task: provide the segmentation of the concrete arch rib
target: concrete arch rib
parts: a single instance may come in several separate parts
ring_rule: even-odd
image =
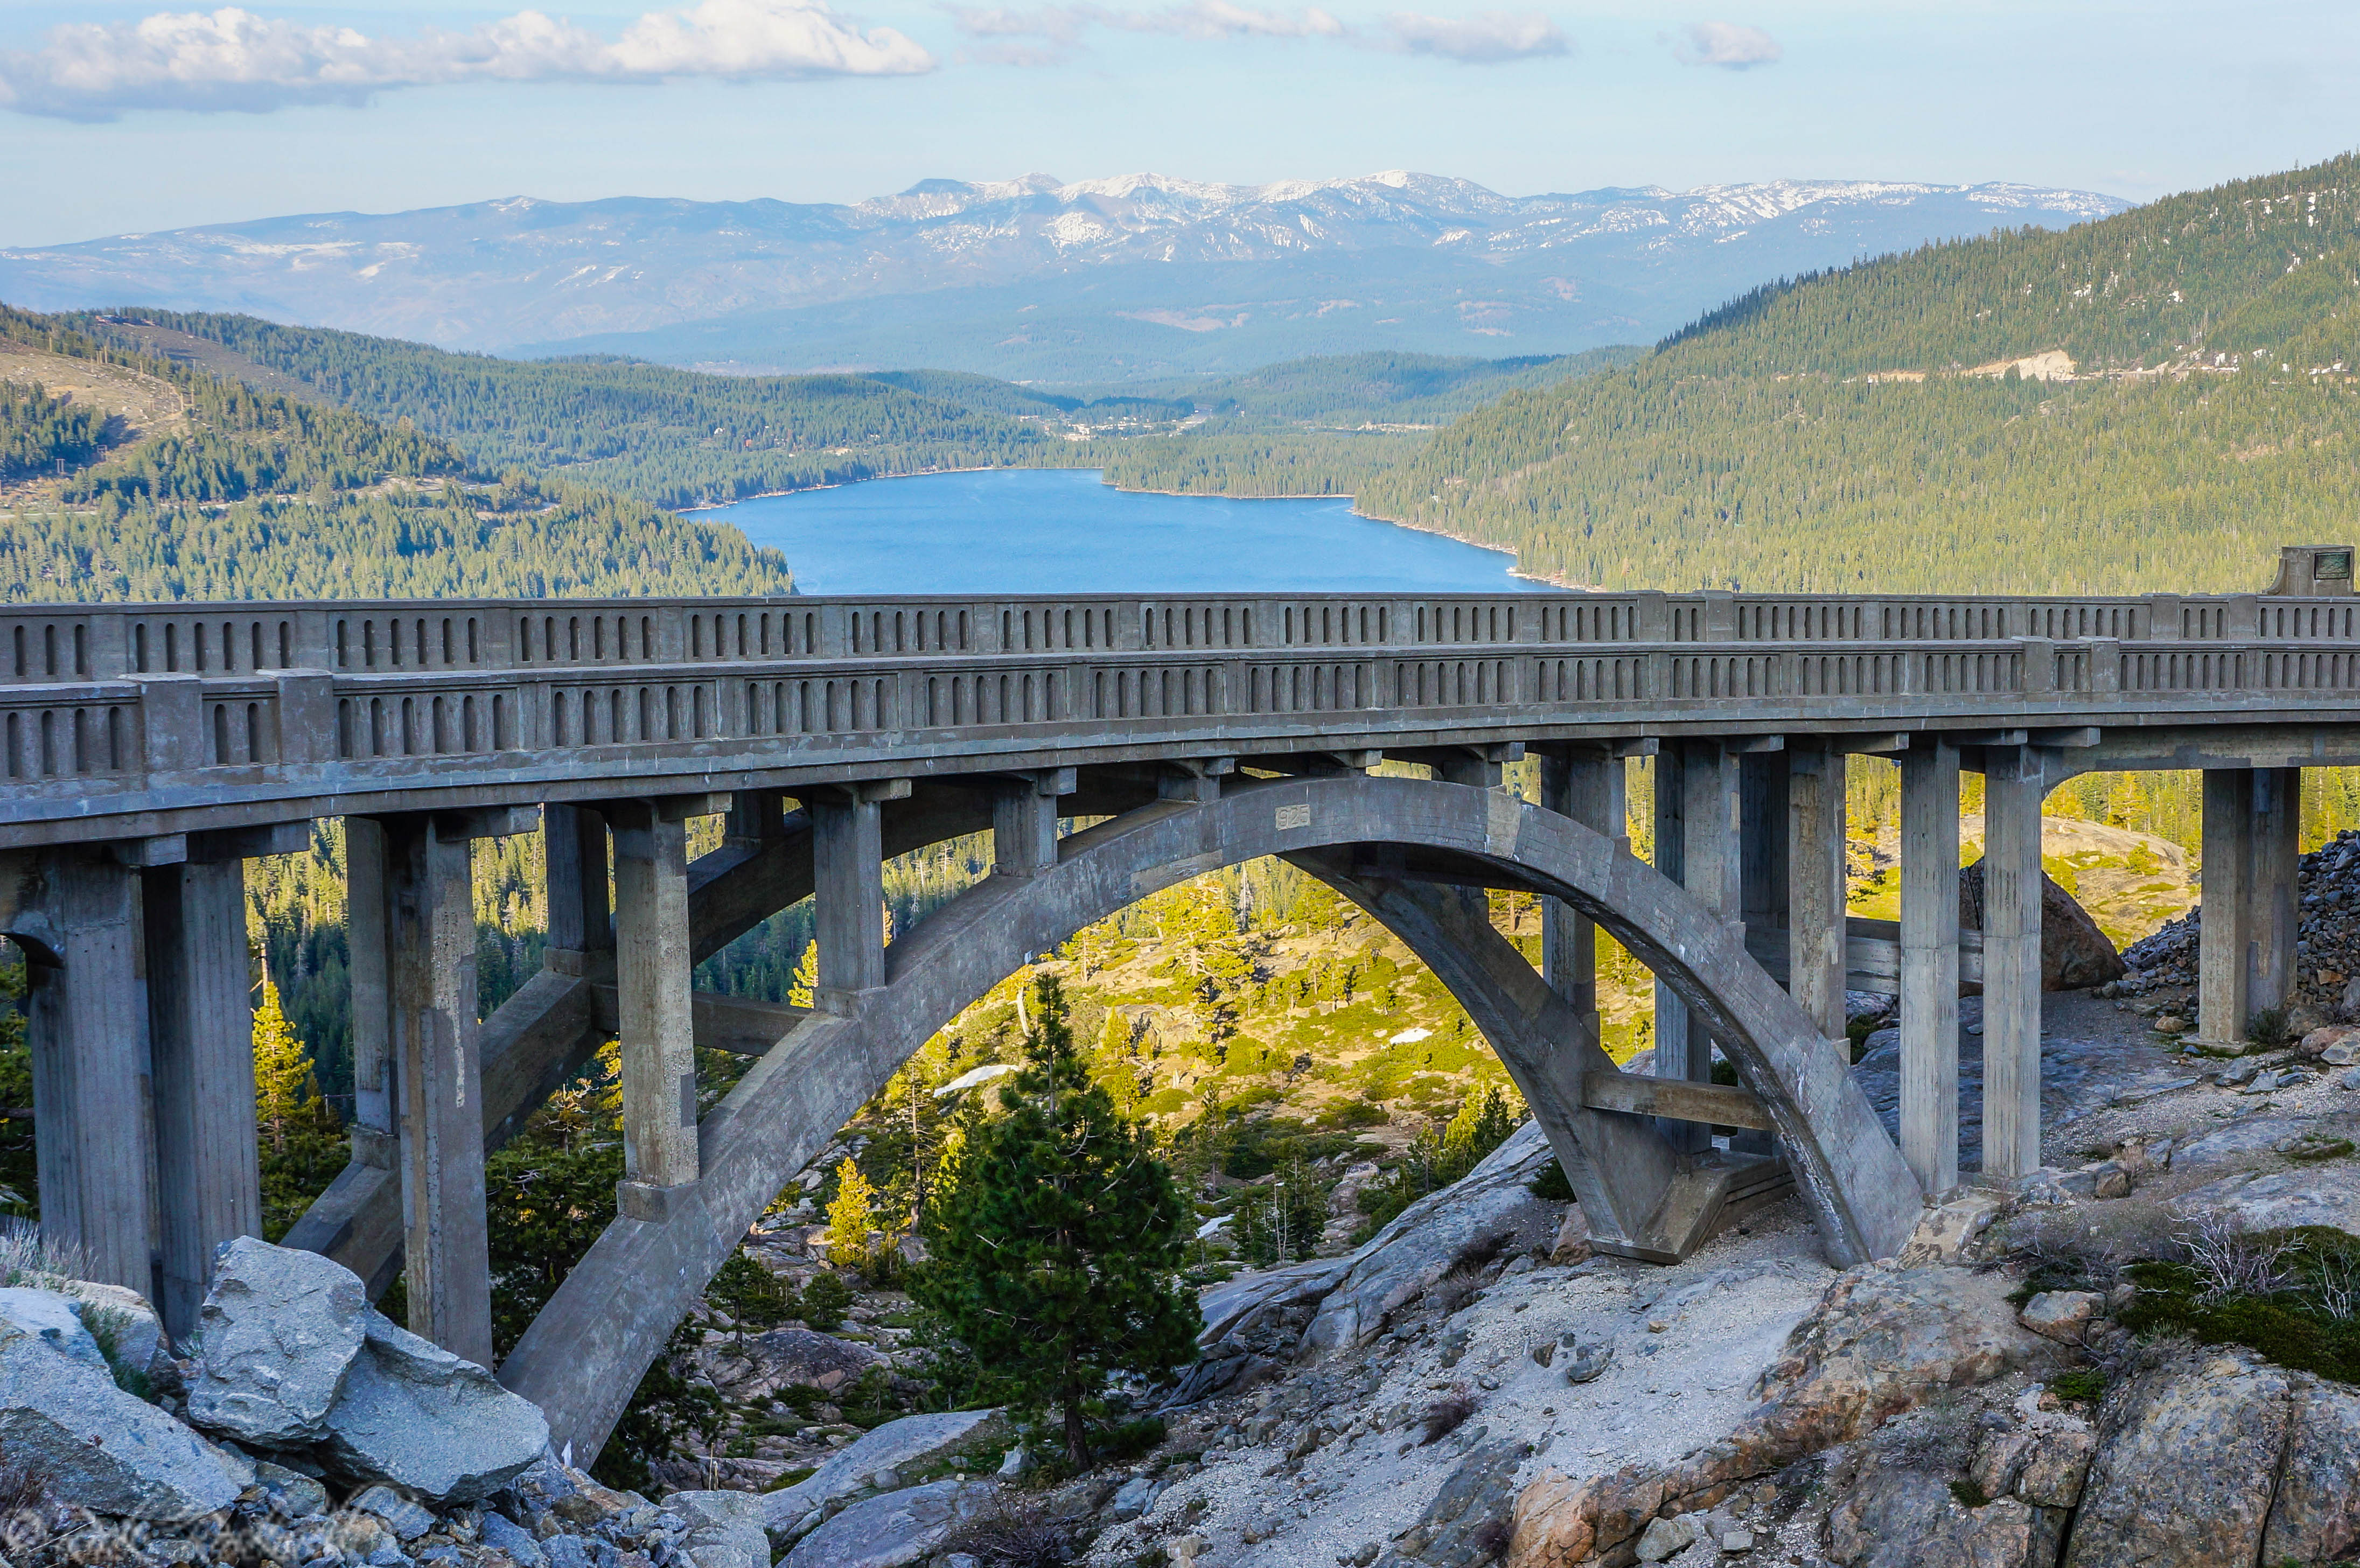
[[[500,1369],[502,1382],[544,1407],[556,1442],[585,1461],[602,1443],[673,1325],[769,1200],[925,1038],[1023,962],[1139,898],[1201,873],[1261,855],[1328,852],[1317,869],[1362,885],[1351,891],[1430,952],[1464,948],[1446,975],[1510,1038],[1519,1073],[1544,1089],[1567,1070],[1550,1045],[1568,1038],[1535,974],[1530,990],[1475,940],[1465,900],[1454,918],[1447,897],[1423,898],[1396,875],[1365,876],[1353,860],[1394,861],[1406,850],[1461,866],[1463,877],[1567,898],[1624,942],[1709,1019],[1768,1111],[1833,1258],[1851,1263],[1893,1251],[1920,1207],[1916,1184],[1839,1057],[1789,997],[1745,954],[1740,939],[1675,885],[1590,830],[1500,792],[1419,780],[1354,776],[1240,784],[1209,803],[1157,802],[1064,840],[1057,866],[1032,878],[993,877],[935,913],[888,950],[888,984],[857,1018],[812,1017],[761,1059],[701,1127],[703,1176],[661,1220],[616,1219],[564,1283]],[[1646,1146],[1601,1127],[1601,1148],[1579,1147],[1568,1172],[1595,1185],[1601,1204],[1616,1198],[1601,1173],[1616,1150]]]

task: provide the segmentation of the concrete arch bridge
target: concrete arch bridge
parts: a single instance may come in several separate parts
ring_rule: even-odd
[[[1695,594],[379,603],[17,606],[0,618],[0,926],[27,953],[43,1228],[189,1326],[216,1245],[258,1228],[242,865],[304,845],[318,818],[345,822],[356,1090],[353,1163],[289,1236],[382,1284],[405,1268],[412,1327],[471,1358],[491,1360],[483,1160],[606,1039],[621,1040],[627,1171],[612,1224],[499,1368],[583,1457],[602,1443],[642,1371],[759,1211],[919,1043],[1031,956],[1158,887],[1260,855],[1281,855],[1360,903],[1420,955],[1468,1008],[1532,1103],[1606,1250],[1672,1260],[1754,1204],[1799,1192],[1838,1261],[1888,1255],[1957,1173],[1956,996],[1962,973],[1985,987],[1984,1171],[2004,1179],[2039,1163],[2039,801],[2059,782],[2093,768],[2205,768],[2202,1032],[2234,1038],[2291,979],[2299,769],[2360,764],[2360,619],[2346,547],[2299,547],[2265,595],[2059,598]],[[475,1017],[470,841],[540,828],[546,833],[551,932],[546,966],[487,1019]],[[1850,757],[1894,757],[1903,776],[1902,920],[1894,927],[1844,917],[1841,807]],[[699,994],[693,964],[804,897],[814,897],[822,969],[810,1011]],[[995,874],[886,946],[877,916],[887,857],[990,827]],[[1621,1073],[1598,1047],[1592,935],[1604,928],[1644,960],[1660,986],[1655,1074]],[[1902,995],[1902,1138],[1888,1138],[1849,1074],[1842,1038],[1846,979]],[[1985,778],[1987,881],[1981,933],[1958,930],[1960,772]],[[1546,942],[1537,971],[1490,927],[1483,888],[1540,894]],[[1626,758],[1655,757],[1655,863],[1622,838]],[[733,1092],[699,1120],[694,1047],[758,1058]],[[721,846],[691,861],[687,822],[724,812]],[[1537,802],[1502,788],[1505,763],[1539,758]],[[1710,1082],[1716,1046],[1742,1086]],[[1428,776],[1371,776],[1390,757]]]

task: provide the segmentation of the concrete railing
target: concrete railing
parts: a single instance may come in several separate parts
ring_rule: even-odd
[[[2023,637],[2141,642],[2345,641],[2360,640],[2360,600],[2260,597],[1864,597],[1641,593],[1425,596],[1077,596],[1060,598],[759,599],[246,603],[234,604],[23,605],[0,615],[0,686],[169,673],[223,676],[290,668],[384,673],[857,658],[924,658],[965,654],[1579,645],[1988,642]]]

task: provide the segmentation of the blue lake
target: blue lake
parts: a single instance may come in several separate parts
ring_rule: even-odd
[[[1548,592],[1510,574],[1513,555],[1352,515],[1349,499],[1253,500],[1123,493],[1103,485],[1093,470],[1004,470],[893,479],[750,500],[695,515],[737,526],[755,543],[783,551],[803,593],[826,594],[1252,592]]]

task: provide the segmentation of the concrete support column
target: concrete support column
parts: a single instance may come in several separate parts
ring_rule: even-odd
[[[153,867],[142,873],[157,1161],[162,1300],[158,1303],[167,1331],[177,1338],[194,1329],[216,1247],[237,1236],[261,1236],[252,1012],[242,858]]]
[[[1003,876],[1032,877],[1054,868],[1057,861],[1058,798],[1078,787],[1074,768],[1044,770],[999,783],[992,793],[995,871]]]
[[[94,852],[68,848],[47,856],[44,870],[59,945],[53,953],[27,948],[27,1032],[32,1065],[41,1228],[44,1240],[79,1255],[88,1277],[127,1287],[151,1298],[159,1293],[154,1278],[148,1043],[137,873]]]
[[[1785,930],[1788,923],[1789,846],[1788,804],[1790,753],[1782,750],[1740,756],[1742,917],[1749,930]]]
[[[2254,898],[2255,772],[2248,768],[2205,769],[2203,777],[2198,1038],[2202,1043],[2221,1047],[2238,1047],[2246,1040],[2252,1013],[2251,985]]]
[[[385,827],[376,819],[350,816],[344,822],[346,858],[348,965],[355,1102],[350,1131],[355,1162],[377,1169],[394,1171],[399,1165],[399,1091],[392,1030],[391,950],[388,929],[388,844]]]
[[[1813,746],[1792,746],[1786,755],[1785,836],[1786,853],[1784,909],[1788,932],[1789,993],[1814,1021],[1822,1038],[1841,1039],[1845,1036],[1846,917],[1846,758],[1841,752]]]
[[[1539,757],[1540,805],[1589,827],[1627,852],[1626,763],[1622,758],[1602,750],[1551,749]],[[1543,973],[1549,985],[1587,1025],[1593,1040],[1599,1038],[1595,928],[1586,917],[1560,899],[1545,896],[1541,901]]]
[[[1714,741],[1666,745],[1656,762],[1657,866],[1729,923],[1741,925],[1740,793],[1736,757]],[[1660,980],[1656,985],[1657,1022],[1655,1075],[1709,1083],[1711,1070],[1711,1041],[1704,1025]],[[1695,1151],[1710,1146],[1710,1129],[1702,1124],[1665,1119],[1658,1126],[1677,1148]]]
[[[814,1000],[819,1008],[847,1016],[857,1015],[863,994],[884,985],[881,822],[880,800],[862,787],[831,787],[814,790],[806,801],[813,826],[817,964]]]
[[[390,1056],[399,1096],[406,1285],[410,1329],[466,1359],[489,1367],[492,1357],[475,946],[469,839],[464,828],[419,816],[384,821]]]
[[[610,808],[615,861],[615,931],[626,1176],[618,1190],[620,1210],[628,1217],[657,1219],[666,1212],[666,1192],[698,1180],[699,1160],[685,820],[659,802],[625,802]]]
[[[2254,768],[2252,855],[2250,877],[2250,964],[2248,1003],[2253,1011],[2287,1008],[2294,994],[2300,918],[2299,892],[2300,768]]]
[[[616,941],[609,902],[607,823],[596,810],[587,807],[552,804],[542,808],[549,931],[544,967],[562,974],[605,979],[614,975]]]
[[[1901,757],[1900,1070],[1900,1143],[1905,1159],[1929,1198],[1958,1185],[1960,767],[1957,748],[1922,735]]]
[[[1983,917],[1984,1036],[1983,1173],[2005,1180],[2022,1176],[2040,1165],[2041,918],[2043,878],[2040,856],[2040,806],[2047,789],[2044,758],[2034,747],[1987,750]]]

